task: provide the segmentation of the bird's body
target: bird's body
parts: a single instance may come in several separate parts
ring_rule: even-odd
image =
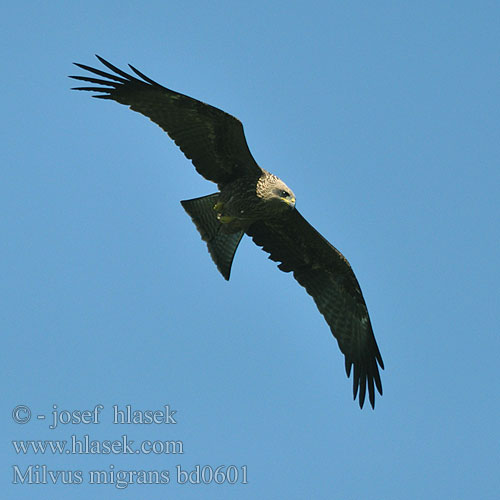
[[[223,226],[223,230],[232,229],[241,229],[245,230],[254,222],[278,217],[285,212],[295,207],[295,197],[292,191],[277,177],[264,170],[258,178],[252,177],[239,178],[225,185],[221,190],[215,209]]]
[[[100,86],[75,88],[101,93],[95,97],[115,100],[147,116],[165,130],[192,162],[200,174],[218,185],[219,191],[213,194],[181,202],[198,229],[214,261],[224,278],[229,279],[232,262],[239,243],[245,233],[270,254],[268,258],[281,263],[277,266],[284,272],[292,272],[295,278],[313,298],[319,310],[323,314],[345,357],[345,366],[348,377],[354,365],[353,384],[354,398],[359,394],[359,403],[362,408],[367,390],[372,408],[375,400],[375,386],[381,395],[382,389],[378,367],[383,368],[383,362],[374,337],[366,305],[357,280],[347,260],[303,218],[295,207],[295,196],[288,186],[276,176],[259,167],[251,155],[239,120],[219,109],[161,86],[131,66],[131,68],[141,79],[131,76],[99,57],[98,58],[113,74],[80,64],[76,65],[105,79],[86,76],[71,76]]]

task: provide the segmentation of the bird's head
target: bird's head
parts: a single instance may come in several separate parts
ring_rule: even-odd
[[[266,172],[266,175],[262,176],[257,187],[257,195],[268,203],[272,203],[276,207],[294,209],[296,199],[293,192],[282,180],[275,176]]]

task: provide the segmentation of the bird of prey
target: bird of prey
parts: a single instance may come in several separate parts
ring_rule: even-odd
[[[277,263],[280,270],[291,273],[313,298],[319,310],[325,318],[345,358],[345,367],[348,378],[353,367],[353,398],[359,397],[359,407],[363,407],[367,389],[372,409],[375,403],[375,387],[381,395],[382,389],[379,371],[384,366],[373,332],[367,308],[358,282],[346,258],[310,225],[295,207],[295,196],[291,189],[276,176],[259,167],[248,148],[241,121],[226,112],[158,84],[130,65],[136,76],[130,75],[98,56],[99,61],[113,73],[75,63],[80,68],[98,76],[70,76],[93,85],[73,88],[77,90],[97,92],[93,97],[114,100],[149,118],[167,133],[204,178],[217,184],[219,192],[194,199],[180,202],[193,221],[206,244],[213,260],[223,277],[228,281],[234,255],[242,237],[245,233]]]

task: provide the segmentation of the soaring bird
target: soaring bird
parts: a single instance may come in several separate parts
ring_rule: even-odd
[[[382,396],[382,386],[379,371],[384,366],[374,335],[367,308],[359,284],[347,259],[304,219],[295,206],[296,199],[291,189],[276,176],[258,166],[247,146],[242,124],[238,119],[219,109],[160,85],[129,64],[135,76],[126,73],[100,57],[96,56],[111,73],[82,64],[74,63],[80,68],[98,76],[70,76],[93,85],[73,89],[99,93],[93,97],[114,100],[148,117],[169,135],[204,178],[217,184],[219,192],[198,198],[181,201],[208,247],[209,252],[220,273],[228,281],[234,255],[242,237],[245,233],[277,263],[280,270],[291,273],[312,297],[329,326],[345,358],[346,373],[349,378],[353,367],[353,398],[359,397],[359,407],[363,407],[367,389],[372,409],[375,404],[375,387]]]

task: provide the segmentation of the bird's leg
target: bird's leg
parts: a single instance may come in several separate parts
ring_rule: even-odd
[[[230,223],[235,220],[235,217],[234,217],[227,215],[223,215],[222,211],[224,207],[224,203],[219,201],[215,204],[213,208],[217,213],[217,218],[222,224],[226,224]]]

